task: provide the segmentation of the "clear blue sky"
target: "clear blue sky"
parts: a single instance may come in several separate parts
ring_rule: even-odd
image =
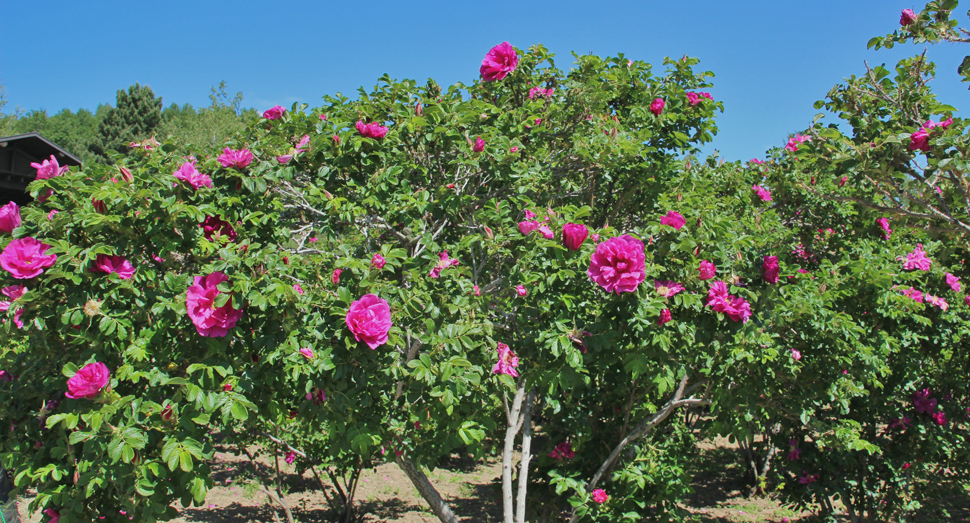
[[[560,68],[572,64],[571,51],[613,56],[618,52],[653,63],[657,71],[664,56],[694,56],[716,76],[711,94],[725,103],[725,113],[717,118],[720,131],[708,153],[716,148],[729,160],[762,157],[767,148],[784,143],[787,134],[806,128],[816,112],[811,105],[844,77],[864,72],[863,62],[894,64],[901,57],[922,52],[923,46],[905,45],[889,51],[866,51],[868,38],[895,30],[902,8],[923,8],[912,0],[854,0],[801,2],[697,0],[691,2],[578,0],[495,2],[274,1],[226,0],[115,1],[5,0],[0,16],[0,78],[7,89],[9,109],[46,109],[51,115],[64,108],[94,110],[100,102],[114,104],[116,91],[138,82],[152,87],[165,104],[208,105],[209,88],[225,80],[230,93],[243,92],[245,105],[260,109],[300,101],[319,106],[322,95],[341,92],[354,98],[357,86],[373,86],[384,72],[395,78],[436,79],[441,85],[475,80],[482,57],[493,46],[505,40],[522,49],[540,42],[556,54]],[[947,44],[929,49],[940,70],[934,85],[941,100],[965,112],[969,93],[954,72],[969,49]]]

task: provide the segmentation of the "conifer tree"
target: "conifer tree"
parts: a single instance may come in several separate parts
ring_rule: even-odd
[[[156,98],[151,88],[147,86],[141,86],[137,83],[127,89],[127,93],[124,89],[117,92],[116,106],[108,111],[100,121],[98,127],[99,138],[97,143],[92,145],[92,150],[97,154],[104,156],[111,150],[126,152],[129,148],[130,143],[142,140],[151,136],[161,121],[161,113],[162,101],[160,97]]]

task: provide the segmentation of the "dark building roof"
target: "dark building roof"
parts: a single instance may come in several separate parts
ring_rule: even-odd
[[[81,166],[81,160],[36,132],[24,134],[6,137],[0,137],[0,205],[4,205],[10,201],[14,201],[21,205],[28,203],[32,200],[26,192],[26,186],[36,178],[36,169],[30,166],[32,162],[41,163],[53,155],[60,165]]]

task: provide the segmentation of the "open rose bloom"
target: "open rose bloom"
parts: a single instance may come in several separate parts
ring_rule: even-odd
[[[114,273],[118,274],[119,278],[123,280],[129,279],[135,274],[135,269],[131,263],[123,257],[115,255],[111,256],[100,254],[96,259],[94,265],[91,269],[91,272],[98,272],[108,274]]]
[[[356,122],[356,129],[361,136],[377,139],[383,139],[386,135],[389,128],[382,126],[377,122],[365,124],[361,121]]]
[[[645,278],[645,248],[643,242],[628,235],[612,238],[597,245],[596,249],[591,258],[587,273],[590,279],[608,292],[633,292]]]
[[[90,399],[97,397],[100,393],[102,389],[108,385],[110,378],[110,371],[104,363],[99,362],[95,362],[86,365],[77,371],[74,376],[69,379],[67,383],[68,392],[65,395],[70,398],[77,399],[85,398]]]
[[[239,169],[244,168],[249,166],[253,159],[252,153],[249,149],[234,150],[228,147],[223,149],[223,154],[218,157],[217,160],[223,167],[233,167]]]
[[[33,238],[25,238],[12,240],[0,254],[0,266],[17,279],[29,279],[41,275],[44,269],[53,266],[58,256],[44,254],[51,246],[43,243]]]
[[[518,57],[516,52],[512,46],[507,42],[503,42],[491,49],[487,54],[483,60],[480,69],[480,73],[483,80],[490,82],[504,79],[510,73],[514,71],[518,63]]]
[[[12,201],[0,208],[0,231],[8,233],[12,233],[14,229],[21,225],[21,219],[18,205]]]
[[[388,333],[392,325],[389,303],[373,294],[367,294],[352,303],[345,318],[345,323],[358,342],[363,341],[372,350],[388,342]]]
[[[200,172],[192,162],[187,161],[182,164],[178,170],[173,173],[174,177],[190,186],[193,190],[197,190],[201,187],[213,188],[213,184],[211,178],[207,175]]]
[[[224,273],[216,271],[204,277],[195,277],[193,285],[188,288],[186,298],[187,312],[200,335],[206,337],[223,337],[227,335],[229,330],[235,327],[242,315],[242,311],[233,308],[231,300],[226,302],[222,307],[215,307],[216,297],[221,293],[217,287],[221,283],[229,280]]]
[[[518,373],[516,369],[519,363],[519,359],[506,344],[499,342],[497,344],[498,360],[493,369],[493,374],[503,374],[518,378]]]

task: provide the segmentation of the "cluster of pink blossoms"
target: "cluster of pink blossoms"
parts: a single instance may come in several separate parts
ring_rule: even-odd
[[[649,109],[654,115],[659,116],[663,112],[665,105],[665,101],[661,98],[656,98],[651,104]]]
[[[762,201],[772,201],[771,193],[769,189],[758,185],[753,185],[752,189]]]
[[[953,122],[952,118],[948,118],[947,120],[936,123],[931,120],[927,121],[921,128],[911,135],[911,142],[908,148],[913,151],[919,150],[925,152],[930,152],[929,135],[933,129],[938,127],[944,130],[948,128]]]
[[[713,101],[713,97],[709,93],[705,92],[699,92],[701,93],[693,92],[688,92],[687,95],[689,102],[691,106],[695,106],[699,104],[702,100],[700,99],[705,98]]]
[[[531,99],[538,95],[539,96],[548,97],[553,95],[555,89],[551,88],[546,89],[537,86],[530,89],[528,97]]]
[[[923,271],[929,271],[933,262],[926,256],[926,254],[920,242],[915,249],[907,255],[903,264],[904,270],[912,270],[917,269]]]
[[[746,323],[751,315],[750,304],[742,298],[730,295],[725,282],[721,281],[716,281],[712,283],[708,293],[708,300],[705,306],[710,306],[716,312],[720,312],[725,314],[735,322],[739,321]]]
[[[281,106],[277,105],[263,112],[263,117],[269,120],[276,120],[281,118],[286,110]]]
[[[889,225],[889,222],[887,218],[880,218],[876,220],[877,224],[883,232],[882,234],[884,239],[888,240],[891,236],[892,232],[893,232]]]

